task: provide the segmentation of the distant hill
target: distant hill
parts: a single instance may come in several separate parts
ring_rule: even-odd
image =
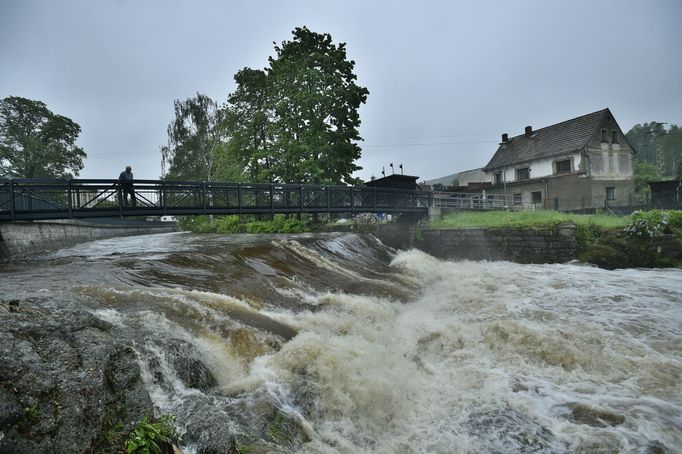
[[[453,180],[457,177],[458,173],[454,173],[456,174],[453,174],[434,179],[424,181],[428,185],[442,184],[448,186],[452,184]]]

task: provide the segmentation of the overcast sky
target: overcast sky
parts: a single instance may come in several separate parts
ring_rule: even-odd
[[[682,0],[619,1],[583,0],[457,1],[188,1],[0,0],[0,98],[15,95],[45,102],[52,111],[71,118],[83,128],[78,142],[89,154],[80,178],[116,178],[125,165],[132,164],[136,178],[157,179],[161,173],[159,147],[167,143],[166,127],[173,118],[173,99],[185,99],[202,92],[222,104],[235,88],[233,76],[241,67],[263,68],[274,51],[272,43],[290,39],[293,28],[304,25],[314,31],[330,33],[335,43],[345,42],[359,81],[371,93],[361,109],[363,148],[359,177],[380,176],[383,165],[390,174],[389,162],[404,164],[405,173],[430,179],[485,165],[497,148],[501,133],[521,134],[526,124],[538,128],[608,107],[625,132],[638,123],[661,121],[682,125]]]

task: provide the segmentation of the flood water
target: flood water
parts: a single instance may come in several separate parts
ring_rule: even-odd
[[[58,304],[77,304],[121,328],[135,343],[145,381],[159,414],[175,413],[180,432],[198,421],[216,430],[227,427],[243,445],[276,452],[369,453],[682,452],[682,270],[668,269],[608,271],[580,264],[523,265],[506,262],[443,261],[416,250],[393,251],[371,236],[350,234],[250,235],[219,236],[176,233],[95,241],[1,266],[3,294],[21,298],[49,295]],[[172,348],[179,341],[190,346],[194,356],[209,369],[216,382],[207,388],[188,386],[172,365]],[[272,413],[286,423],[273,433]],[[185,444],[186,453],[198,450],[197,445]]]

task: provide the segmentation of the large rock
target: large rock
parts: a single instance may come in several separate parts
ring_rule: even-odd
[[[0,305],[0,378],[0,453],[73,452],[106,452],[122,446],[111,446],[112,439],[120,442],[123,435],[146,414],[152,415],[152,403],[141,379],[136,352],[116,330],[112,325],[99,319],[85,310],[69,308],[38,299],[11,305],[5,303]]]

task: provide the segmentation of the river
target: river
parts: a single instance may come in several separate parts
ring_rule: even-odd
[[[2,265],[0,273],[4,294],[19,298],[49,295],[57,304],[77,304],[122,329],[136,344],[144,380],[159,414],[175,413],[180,433],[197,418],[214,430],[229,429],[243,446],[289,452],[331,453],[648,452],[682,452],[682,269],[632,269],[609,271],[581,264],[525,265],[503,262],[441,261],[417,250],[393,251],[371,236],[342,233],[287,235],[199,235],[175,233],[101,240]],[[210,371],[209,386],[188,386],[172,365],[172,348],[179,340],[192,347],[196,359]],[[200,448],[195,443],[181,446],[190,454]]]

